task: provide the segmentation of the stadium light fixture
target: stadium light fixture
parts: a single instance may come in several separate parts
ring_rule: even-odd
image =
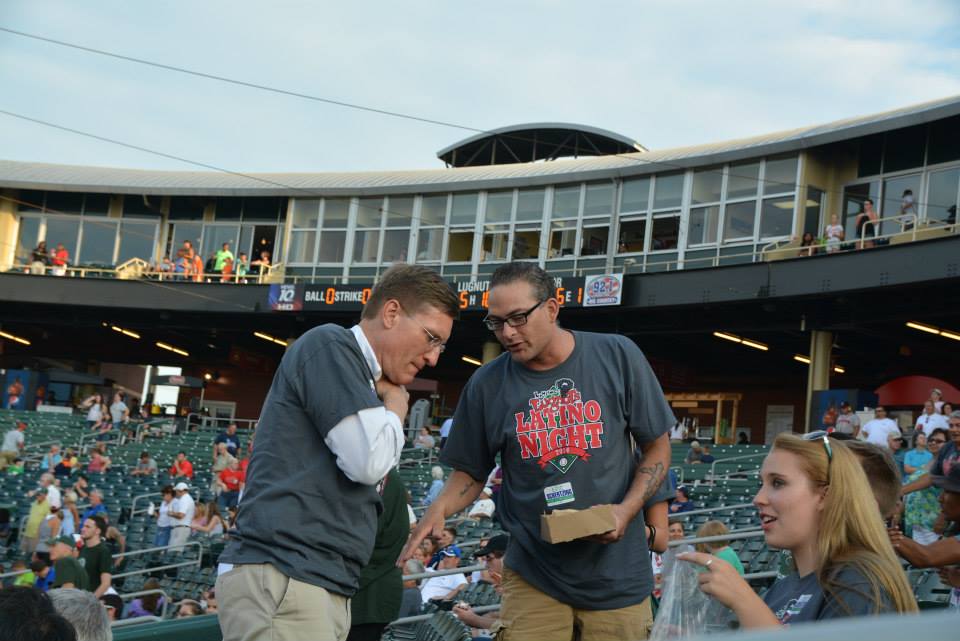
[[[951,331],[925,324],[912,321],[908,321],[906,326],[916,330],[954,340],[960,341],[960,332]]]
[[[273,343],[281,345],[285,347],[288,346],[288,342],[284,340],[276,338],[268,334],[260,332],[254,332],[254,336]]]
[[[714,331],[713,335],[719,338],[733,342],[740,343],[741,339],[736,336],[722,332]]]
[[[834,366],[833,369],[834,372],[840,374],[844,374],[846,369],[841,366]]]
[[[9,332],[0,331],[0,337],[2,337],[28,346],[32,345],[30,341],[24,338],[8,333]]]
[[[765,344],[747,339],[728,333],[718,331],[714,331],[713,335],[719,338],[744,345],[756,349],[763,351],[768,351],[769,347]]]
[[[809,357],[797,354],[798,355],[794,355],[793,359],[799,362],[809,365],[811,361]]]
[[[126,336],[136,339],[140,339],[142,337],[135,332],[114,325],[110,325],[111,329]]]
[[[207,372],[206,371],[203,375],[204,380],[209,381],[211,381],[213,379],[213,375],[211,373]]]
[[[155,345],[160,348],[176,353],[185,357],[189,357],[189,353],[181,349],[175,347],[166,343],[160,342],[156,342]]]
[[[483,363],[479,360],[475,358],[468,356],[462,356],[463,361],[476,366],[482,366]]]

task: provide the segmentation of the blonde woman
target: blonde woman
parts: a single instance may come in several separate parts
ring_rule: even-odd
[[[679,557],[707,568],[699,577],[701,589],[733,610],[744,628],[774,627],[782,624],[883,613],[917,612],[917,603],[888,538],[879,509],[857,456],[841,442],[823,437],[808,441],[791,434],[779,434],[761,468],[761,488],[754,499],[768,546],[791,551],[798,571],[776,581],[761,599],[729,563],[714,556],[693,552]]]
[[[723,540],[696,544],[695,548],[697,552],[709,554],[725,561],[731,565],[742,577],[744,574],[744,568],[739,558],[729,545],[729,541]],[[703,524],[698,530],[696,534],[697,538],[713,537],[727,535],[729,531],[725,524],[720,521],[712,520]]]

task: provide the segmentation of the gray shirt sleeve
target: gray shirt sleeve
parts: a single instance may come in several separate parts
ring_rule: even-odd
[[[823,606],[817,619],[826,619],[853,616],[871,615],[895,611],[889,595],[882,591],[879,595],[879,603],[870,582],[857,568],[847,566],[836,573],[835,578],[829,585],[823,585],[824,601]]]

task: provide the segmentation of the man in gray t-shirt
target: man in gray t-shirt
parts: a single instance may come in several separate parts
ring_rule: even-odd
[[[504,477],[497,512],[512,537],[505,559],[500,639],[570,638],[577,627],[584,637],[645,638],[651,618],[648,598],[654,588],[641,509],[664,479],[671,455],[667,431],[676,422],[650,366],[634,342],[621,336],[566,331],[556,323],[560,305],[552,293],[552,279],[533,263],[512,263],[498,269],[492,278],[486,324],[509,352],[480,368],[462,392],[454,417],[454,426],[440,459],[454,469],[442,493],[422,519],[401,558],[410,554],[427,534],[441,530],[444,519],[469,505],[479,494],[499,454]],[[540,537],[540,515],[556,509],[583,509],[602,504],[613,504],[617,527],[608,533],[552,545]],[[643,452],[638,463],[634,456],[635,445]]]
[[[114,429],[119,430],[122,426],[129,418],[129,407],[124,403],[122,394],[118,391],[114,397],[113,402],[109,408]]]
[[[409,405],[405,388],[425,365],[435,366],[458,313],[458,299],[436,272],[424,267],[398,265],[387,271],[369,297],[359,324],[349,329],[332,324],[315,327],[298,338],[284,354],[262,409],[235,528],[219,561],[235,566],[217,579],[216,592],[220,604],[219,619],[224,638],[231,641],[261,639],[345,639],[349,630],[350,599],[358,588],[361,569],[371,561],[379,513],[383,508],[376,486],[397,463],[404,444],[402,425]]]

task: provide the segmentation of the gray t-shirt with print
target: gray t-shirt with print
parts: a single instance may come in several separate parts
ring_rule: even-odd
[[[476,372],[463,390],[454,418],[455,426],[441,454],[442,462],[477,479],[486,479],[499,453],[504,476],[497,513],[512,536],[504,563],[543,593],[576,608],[592,610],[618,609],[642,602],[652,592],[653,582],[647,551],[642,513],[631,522],[622,541],[607,545],[581,540],[551,545],[540,538],[540,515],[556,509],[580,509],[622,501],[636,472],[635,446],[649,443],[668,431],[676,420],[646,359],[634,343],[623,336],[574,332],[575,347],[567,361],[548,371],[529,370],[505,353]]]
[[[314,328],[302,335],[284,355],[263,406],[256,433],[256,442],[248,469],[236,527],[219,561],[237,564],[270,563],[286,576],[350,597],[357,590],[361,568],[368,563],[372,553],[381,503],[375,487],[352,482],[337,466],[336,457],[323,440],[342,419],[365,409],[384,405],[376,395],[373,377],[352,331],[330,324]]]
[[[858,570],[847,565],[838,571],[836,581],[842,587],[831,594],[824,594],[815,571],[801,578],[796,572],[777,580],[764,595],[763,600],[774,613],[782,624],[805,622],[849,616],[859,616],[890,612],[894,611],[888,594],[881,594],[881,602],[878,607],[872,596],[872,588],[864,575]]]

